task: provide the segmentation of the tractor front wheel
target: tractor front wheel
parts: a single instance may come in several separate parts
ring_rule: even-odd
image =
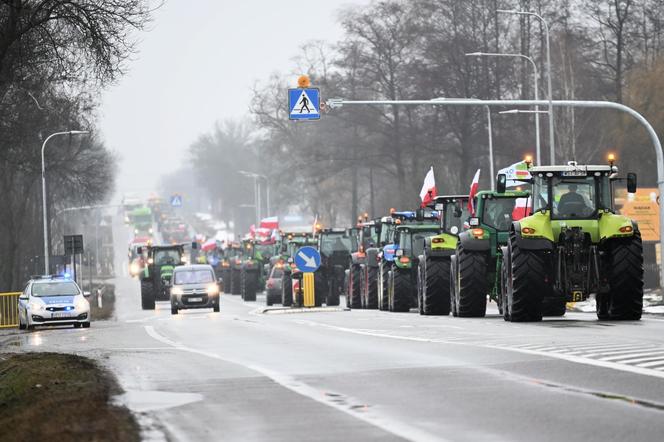
[[[457,304],[456,309],[459,317],[484,317],[486,313],[486,298],[488,291],[488,287],[486,274],[488,269],[486,253],[468,251],[460,244],[457,250],[457,260],[458,282]]]
[[[513,231],[510,235],[509,251],[511,267],[510,272],[510,279],[507,283],[508,287],[506,307],[510,322],[530,322],[542,320],[543,299],[551,291],[550,264],[550,252],[544,251],[522,250],[517,246],[516,235]]]
[[[421,294],[423,307],[421,313],[424,315],[449,315],[450,311],[450,259],[442,259],[434,260],[430,258],[426,258],[422,267],[422,282]]]
[[[395,312],[407,312],[410,310],[412,299],[412,289],[413,289],[408,272],[401,271],[396,267],[391,271],[390,304],[390,311]]]
[[[141,302],[143,310],[155,310],[155,299],[154,286],[152,281],[141,281]]]
[[[284,273],[282,280],[282,305],[285,307],[291,307],[293,303],[292,279],[290,274]]]

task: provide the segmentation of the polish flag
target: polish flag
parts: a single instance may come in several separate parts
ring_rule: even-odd
[[[530,216],[530,212],[531,198],[529,197],[527,198],[517,198],[515,201],[515,206],[512,213],[512,221],[518,221],[525,217]]]
[[[437,191],[436,187],[433,167],[431,167],[425,177],[422,188],[420,192],[420,197],[422,201],[421,206],[423,208],[427,206],[437,195]]]
[[[475,174],[470,187],[469,195],[468,208],[472,215],[475,216],[474,198],[478,191],[480,174],[480,169],[478,169]]]

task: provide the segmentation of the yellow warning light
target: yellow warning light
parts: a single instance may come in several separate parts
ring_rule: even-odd
[[[396,212],[396,208],[390,208],[390,214],[394,214]]]
[[[318,223],[315,225],[315,229],[318,231],[322,230],[322,224]]]
[[[366,211],[363,215],[365,221],[368,221],[369,217],[369,215]]]
[[[524,157],[524,161],[527,165],[529,168],[532,165],[533,161],[533,159],[532,155],[527,155]]]
[[[616,160],[616,155],[612,153],[609,153],[607,156],[608,161],[611,166],[613,166]]]
[[[311,82],[309,76],[305,75],[301,75],[298,79],[298,87],[301,88],[309,88],[311,84]]]

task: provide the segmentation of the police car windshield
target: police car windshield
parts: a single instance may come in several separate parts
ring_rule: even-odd
[[[39,283],[33,283],[31,290],[31,295],[37,297],[60,296],[71,296],[79,294],[79,290],[76,284],[72,282],[62,281],[57,282]]]
[[[193,284],[210,283],[214,281],[213,275],[211,271],[207,269],[203,269],[201,270],[193,270],[175,271],[175,277],[174,284],[178,285],[189,284]]]

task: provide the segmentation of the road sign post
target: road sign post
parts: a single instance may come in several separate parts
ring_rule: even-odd
[[[182,196],[178,194],[175,194],[170,197],[170,205],[173,207],[182,207]]]
[[[316,305],[315,294],[315,281],[314,272],[320,267],[321,261],[320,253],[314,247],[308,246],[304,246],[299,249],[295,255],[295,259],[294,259],[297,269],[303,273],[301,290],[303,294],[303,298],[302,302],[304,307],[313,307]]]

